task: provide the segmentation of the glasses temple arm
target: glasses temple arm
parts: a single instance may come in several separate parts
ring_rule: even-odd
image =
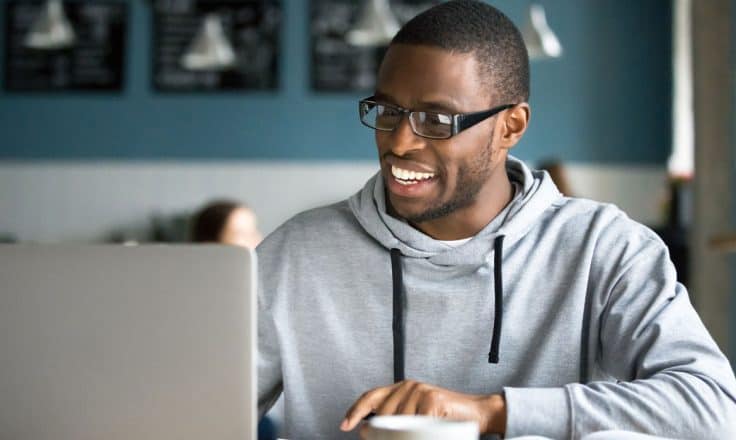
[[[488,110],[472,113],[455,115],[453,119],[453,136],[460,132],[475,125],[488,118],[504,110],[514,107],[514,104],[507,104]]]

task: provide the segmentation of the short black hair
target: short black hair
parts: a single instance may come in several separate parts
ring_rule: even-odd
[[[529,58],[521,33],[509,18],[497,9],[486,3],[475,0],[453,0],[433,7],[416,16],[404,25],[392,40],[391,45],[403,44],[432,46],[459,53],[473,53],[480,66],[480,76],[489,87],[493,87],[498,104],[514,104],[528,101],[530,92],[529,77]]]

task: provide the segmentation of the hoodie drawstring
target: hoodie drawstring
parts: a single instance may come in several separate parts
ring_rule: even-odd
[[[399,249],[392,248],[391,253],[393,288],[393,319],[392,323],[394,356],[394,382],[397,383],[405,380],[404,359],[404,345],[405,341],[404,322],[404,300],[403,277]]]
[[[494,241],[494,279],[495,301],[494,322],[490,349],[487,362],[495,364],[499,363],[499,348],[503,315],[503,295],[502,272],[502,253],[504,236],[499,234]]]
[[[394,358],[394,382],[399,382],[405,380],[405,362],[404,358],[405,348],[404,307],[405,300],[400,250],[395,247],[390,250],[392,269],[393,293],[393,318],[392,322]],[[494,241],[494,279],[495,301],[494,321],[488,362],[496,365],[499,361],[499,349],[503,316],[503,286],[502,281],[503,235],[498,235]]]

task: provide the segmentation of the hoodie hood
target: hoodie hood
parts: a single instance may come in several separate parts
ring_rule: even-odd
[[[385,184],[380,171],[373,176],[360,191],[349,199],[350,208],[358,221],[367,233],[388,249],[398,248],[404,257],[428,259],[433,264],[447,266],[484,264],[489,255],[493,252],[492,243],[497,236],[505,236],[505,245],[509,246],[523,236],[541,217],[542,213],[562,196],[546,172],[531,170],[521,161],[510,155],[506,163],[506,169],[510,180],[520,185],[522,193],[514,198],[502,220],[499,215],[480,231],[473,239],[459,247],[452,247],[427,235],[416,229],[406,222],[389,215],[386,208]]]

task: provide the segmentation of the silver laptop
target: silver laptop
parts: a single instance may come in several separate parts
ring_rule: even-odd
[[[0,439],[27,440],[70,440],[255,439],[257,426],[255,364],[256,332],[256,275],[254,254],[246,249],[222,246],[0,245]]]

